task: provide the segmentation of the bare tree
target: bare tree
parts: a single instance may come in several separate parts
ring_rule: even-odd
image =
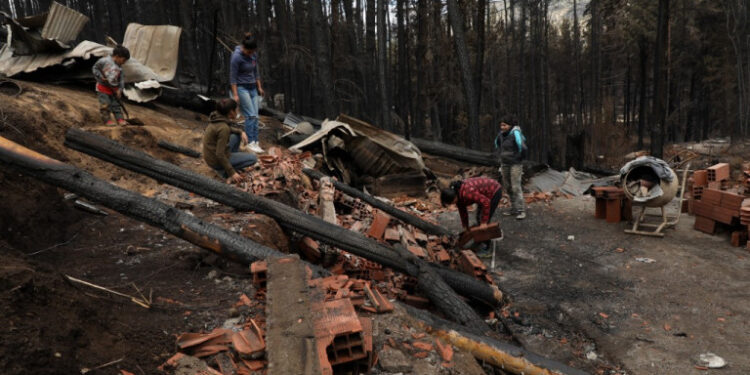
[[[478,113],[477,98],[473,80],[472,69],[469,60],[469,54],[465,36],[464,18],[463,13],[459,7],[456,0],[448,0],[447,3],[450,22],[453,33],[456,56],[458,60],[461,79],[464,90],[464,96],[466,103],[466,110],[468,114],[468,146],[474,148],[479,148],[480,142],[480,137]]]

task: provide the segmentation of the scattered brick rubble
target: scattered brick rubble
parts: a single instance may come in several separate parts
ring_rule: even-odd
[[[430,301],[417,293],[415,279],[339,249],[333,251],[309,237],[292,238],[291,248],[307,261],[326,266],[333,275],[312,280],[308,269],[306,282],[310,289],[310,313],[316,317],[312,324],[317,347],[319,367],[314,373],[329,374],[357,371],[365,373],[378,362],[377,353],[373,347],[371,315],[393,312],[395,299],[419,308],[430,308]],[[331,198],[332,186],[320,186],[320,182],[311,180],[301,170],[316,166],[316,158],[308,152],[298,154],[272,146],[267,154],[259,157],[259,163],[244,172],[248,182],[238,186],[246,191],[270,197],[291,194],[296,205],[306,213],[325,217],[350,230],[362,233],[378,241],[390,244],[402,244],[417,257],[454,268],[488,283],[494,283],[485,266],[470,250],[457,251],[451,238],[425,234],[420,230],[399,221],[359,200],[335,191]],[[266,319],[269,282],[274,276],[269,274],[269,264],[264,260],[252,264],[250,268],[256,290],[253,298],[243,294],[233,308],[242,311],[236,324],[198,333],[185,333],[176,338],[177,353],[159,368],[163,371],[169,371],[181,366],[193,366],[196,360],[206,367],[201,374],[235,374],[274,373],[267,368],[271,358],[266,351]],[[452,367],[453,350],[450,345],[418,333],[410,340],[400,343],[388,342],[385,347],[397,348],[417,358],[424,358],[433,352],[445,368]],[[396,197],[392,203],[397,207],[429,221],[446,210],[439,204],[439,197],[434,191],[427,199]],[[498,224],[467,231],[464,237],[477,243],[498,237],[502,234]],[[534,193],[526,195],[526,202],[548,202],[558,195],[547,193]],[[212,215],[215,219],[231,225],[243,225],[243,220],[226,213]],[[335,208],[334,218],[330,216],[331,200]],[[508,205],[505,199],[501,205]]]
[[[696,170],[688,181],[688,186],[686,190],[690,195],[688,202],[688,213],[695,215],[694,229],[712,235],[717,233],[720,228],[729,232],[731,243],[734,247],[745,246],[750,250],[750,242],[748,242],[748,229],[750,225],[750,166],[746,166],[739,183],[735,184],[730,181],[731,171],[729,164],[725,163],[720,163],[703,170]]]

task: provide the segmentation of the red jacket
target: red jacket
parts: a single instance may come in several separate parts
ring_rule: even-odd
[[[475,203],[479,205],[481,210],[481,217],[480,224],[488,223],[490,218],[490,204],[494,195],[500,190],[501,186],[496,180],[484,177],[475,177],[464,180],[459,190],[457,204],[461,220],[464,227],[468,227],[468,220],[467,207]]]

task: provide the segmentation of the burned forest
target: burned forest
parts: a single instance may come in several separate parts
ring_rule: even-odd
[[[0,0],[0,326],[0,374],[224,375],[403,375],[553,375],[750,374],[750,292],[750,0],[224,0]]]

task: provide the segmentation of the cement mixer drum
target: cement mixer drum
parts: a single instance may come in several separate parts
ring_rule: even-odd
[[[663,207],[674,199],[679,189],[679,184],[678,179],[675,173],[663,160],[648,156],[642,156],[624,165],[620,171],[621,181],[626,197],[632,201],[634,205],[650,207]]]

